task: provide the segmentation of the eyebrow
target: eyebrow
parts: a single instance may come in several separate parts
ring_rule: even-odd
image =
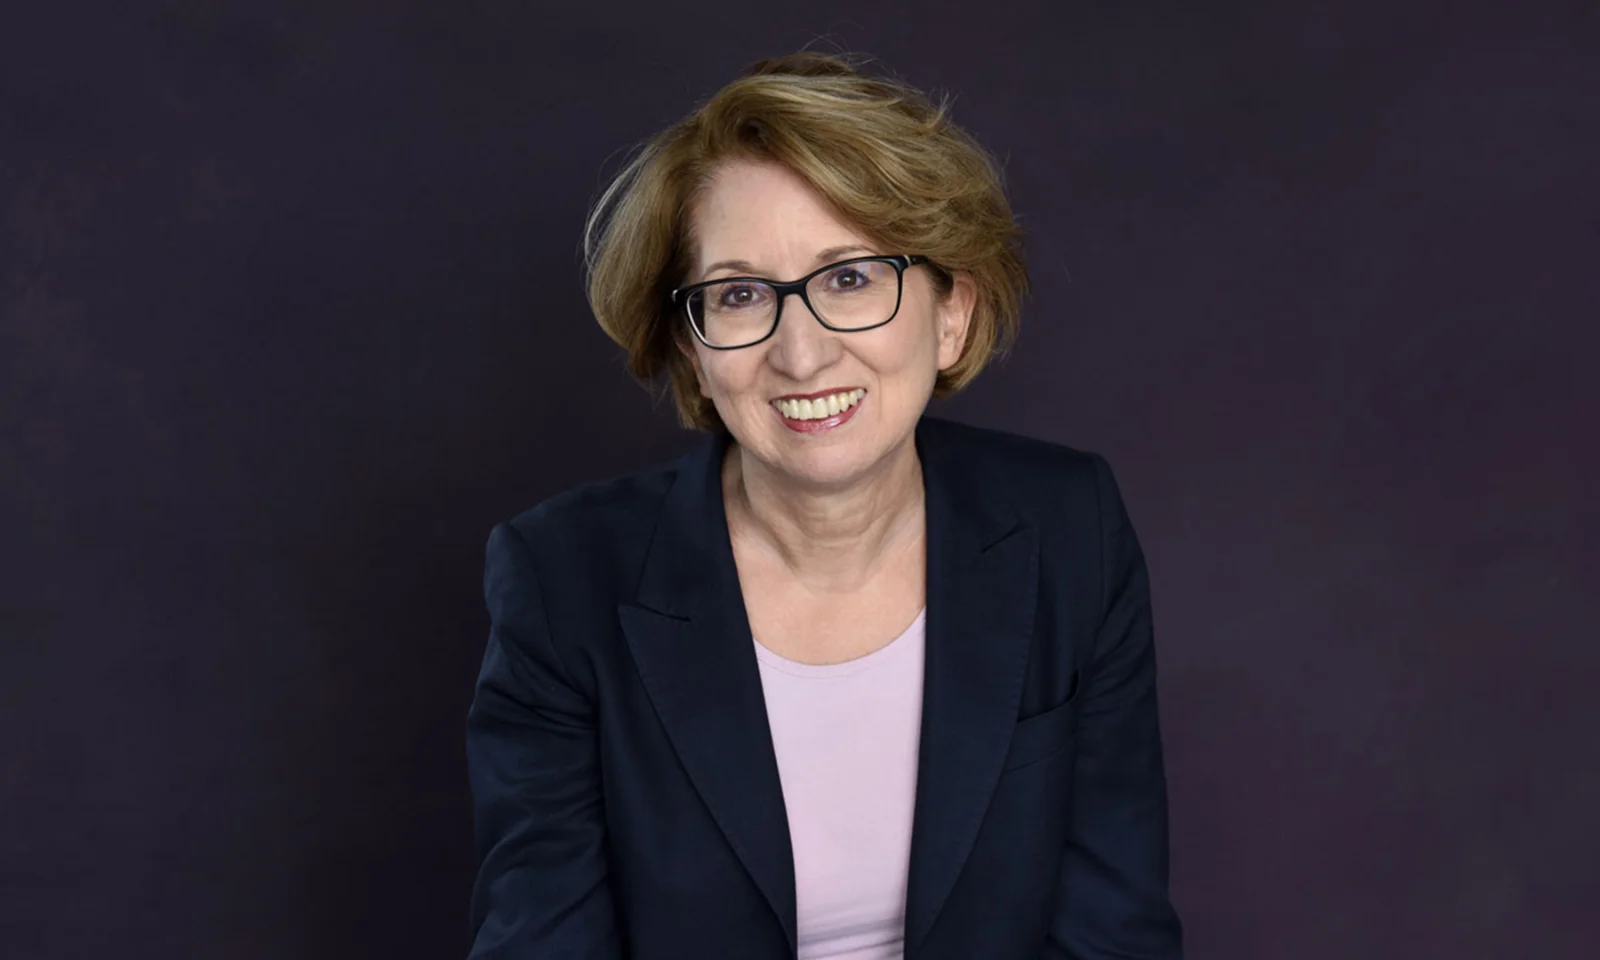
[[[816,266],[824,265],[858,251],[863,255],[872,255],[872,249],[862,244],[849,244],[824,249],[817,254],[814,262]],[[746,274],[755,274],[756,268],[748,261],[739,259],[719,260],[707,266],[701,273],[702,278],[720,269],[733,269]]]

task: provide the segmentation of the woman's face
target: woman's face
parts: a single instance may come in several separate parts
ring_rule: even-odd
[[[785,298],[777,330],[761,344],[730,350],[712,350],[691,336],[685,350],[695,365],[701,392],[711,401],[736,441],[764,465],[793,481],[815,486],[839,486],[863,475],[909,440],[932,394],[937,373],[958,361],[973,308],[975,289],[969,275],[957,274],[950,295],[938,297],[928,265],[906,268],[901,303],[891,323],[854,333],[825,329],[795,294]],[[916,254],[921,251],[878,249],[803,180],[779,164],[737,160],[719,169],[692,211],[693,262],[687,283],[741,275],[783,281],[799,279],[826,264],[856,256]],[[798,419],[794,397],[859,395],[854,407],[835,417]]]

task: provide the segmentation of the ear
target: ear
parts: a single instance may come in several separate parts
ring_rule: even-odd
[[[938,329],[938,369],[944,371],[954,365],[962,356],[975,309],[977,294],[976,284],[970,273],[962,271],[952,273],[952,289],[939,303],[936,310]]]

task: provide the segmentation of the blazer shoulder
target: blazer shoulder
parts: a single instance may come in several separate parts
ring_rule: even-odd
[[[952,463],[964,464],[979,475],[979,479],[996,481],[1017,506],[1032,514],[1058,514],[1064,507],[1097,509],[1102,477],[1109,476],[1109,467],[1101,454],[1061,443],[1000,429],[936,420],[942,444],[950,451]]]
[[[679,459],[637,471],[576,486],[554,494],[503,521],[537,553],[570,559],[608,546],[628,543],[648,534],[658,518],[662,504],[682,463]]]

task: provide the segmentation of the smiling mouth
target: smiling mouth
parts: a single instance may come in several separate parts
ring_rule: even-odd
[[[858,388],[809,399],[783,399],[772,401],[772,404],[785,419],[796,421],[824,420],[851,409],[859,403],[866,393],[864,389]]]

